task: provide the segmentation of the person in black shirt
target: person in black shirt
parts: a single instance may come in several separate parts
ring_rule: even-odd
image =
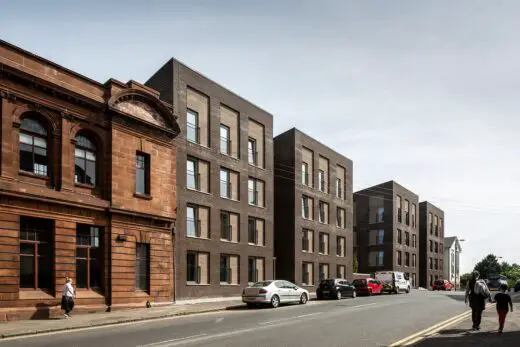
[[[506,284],[502,284],[500,288],[501,292],[496,294],[494,299],[496,303],[496,307],[499,319],[499,333],[502,333],[506,317],[509,311],[509,307],[512,313],[513,309],[512,301],[510,295],[506,293],[507,289],[508,289]]]

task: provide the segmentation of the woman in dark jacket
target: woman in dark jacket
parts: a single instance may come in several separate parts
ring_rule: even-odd
[[[483,310],[485,310],[486,303],[486,299],[489,299],[491,302],[491,296],[488,288],[485,282],[481,279],[479,279],[480,274],[477,270],[472,273],[472,279],[468,283],[466,288],[465,299],[466,304],[469,302],[472,312],[473,330],[479,330],[481,322],[482,314]]]

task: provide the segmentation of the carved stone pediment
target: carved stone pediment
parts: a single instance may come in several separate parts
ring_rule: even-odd
[[[119,102],[114,105],[114,108],[122,112],[156,125],[161,127],[170,128],[163,117],[159,113],[159,112],[147,104],[141,101],[137,100],[124,100],[126,101]]]

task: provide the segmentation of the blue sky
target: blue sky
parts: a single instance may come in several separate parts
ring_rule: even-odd
[[[131,79],[143,82],[173,56],[274,114],[275,135],[295,126],[354,160],[354,190],[393,179],[445,210],[446,234],[464,238],[461,269],[466,271],[488,253],[492,252],[508,261],[520,263],[519,208],[520,185],[519,138],[520,47],[518,43],[520,3],[513,1],[370,1],[265,1],[255,4],[244,1],[58,1],[38,2],[19,0],[2,5],[0,16],[1,38],[101,82],[111,77],[124,81]]]

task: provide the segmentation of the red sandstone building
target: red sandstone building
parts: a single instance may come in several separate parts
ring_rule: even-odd
[[[67,276],[72,277],[77,288],[76,306],[91,309],[113,308],[148,302],[172,302],[174,298],[173,232],[176,215],[176,138],[180,130],[171,106],[159,100],[159,92],[133,81],[125,84],[112,79],[101,84],[0,40],[0,103],[1,107],[0,198],[0,320],[44,316],[56,309],[61,297],[61,289]]]

